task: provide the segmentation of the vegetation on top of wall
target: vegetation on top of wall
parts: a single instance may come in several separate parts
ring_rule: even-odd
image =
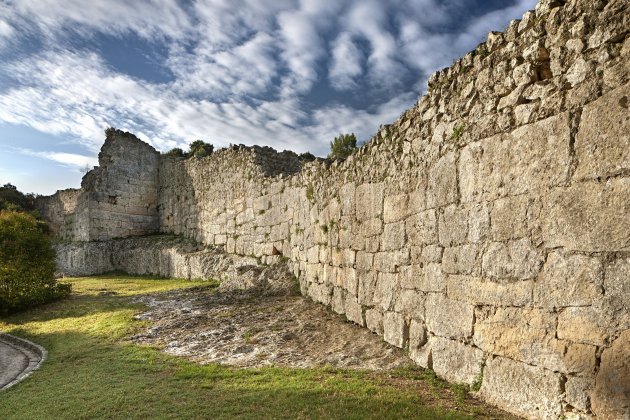
[[[194,140],[189,146],[188,152],[186,152],[180,148],[174,148],[162,154],[168,156],[184,158],[195,157],[205,157],[211,155],[214,151],[214,147],[212,144],[204,142],[203,140]]]
[[[349,134],[341,134],[335,138],[330,144],[331,148],[330,154],[328,156],[329,159],[345,159],[357,150],[357,139],[354,133]]]
[[[49,302],[70,295],[70,286],[57,283],[55,277],[55,254],[47,234],[47,225],[42,221],[27,213],[12,211],[0,211],[0,315],[10,313]]]

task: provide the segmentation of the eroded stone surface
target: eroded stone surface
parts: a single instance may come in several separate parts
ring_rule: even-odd
[[[596,378],[595,388],[592,394],[591,401],[594,413],[603,418],[615,418],[622,419],[630,417],[630,330],[626,330],[613,342],[610,348],[604,350],[601,357],[601,366]]]

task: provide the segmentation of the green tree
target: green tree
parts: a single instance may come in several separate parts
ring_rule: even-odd
[[[48,302],[55,299],[66,296],[70,293],[70,286],[57,283],[55,277],[55,253],[45,232],[45,223],[26,213],[11,211],[0,211],[0,314],[6,314]]]
[[[34,196],[31,194],[24,194],[17,189],[14,185],[8,183],[0,187],[0,210],[29,211],[34,211]]]
[[[202,140],[196,140],[190,144],[189,149],[189,156],[199,157],[203,157],[208,156],[213,153],[214,147],[212,144],[207,143]]]
[[[163,154],[167,156],[180,157],[185,157],[187,156],[185,152],[180,148],[174,148],[170,150],[167,152]]]
[[[351,155],[357,148],[357,140],[355,134],[351,133],[352,134],[341,134],[337,137],[330,143],[331,149],[330,153],[327,158],[334,159],[344,159]]]

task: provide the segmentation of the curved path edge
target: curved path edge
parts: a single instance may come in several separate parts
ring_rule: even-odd
[[[23,380],[29,376],[40,367],[47,357],[47,351],[43,347],[28,340],[4,333],[0,333],[0,372],[0,391],[10,388]]]

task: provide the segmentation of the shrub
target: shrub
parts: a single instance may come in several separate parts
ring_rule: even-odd
[[[27,211],[34,211],[34,195],[30,194],[24,194],[17,189],[14,185],[8,183],[0,187],[0,210]]]
[[[196,140],[190,144],[189,149],[189,156],[200,157],[204,157],[209,155],[213,153],[214,147],[212,144],[206,143],[201,140]]]
[[[55,267],[55,253],[45,232],[46,224],[29,214],[12,211],[0,211],[0,314],[5,314],[45,303],[70,294],[70,285],[57,283],[54,275]]]
[[[169,152],[164,153],[164,155],[169,156],[178,157],[182,157],[182,158],[187,156],[185,152],[180,148],[174,148],[168,151]]]
[[[305,162],[311,162],[315,160],[316,160],[316,156],[309,152],[307,152],[300,154],[298,157],[300,161]]]
[[[331,151],[328,157],[331,159],[344,159],[351,155],[357,148],[357,141],[356,137],[354,133],[350,134],[342,134],[334,139],[330,144],[331,146]]]

